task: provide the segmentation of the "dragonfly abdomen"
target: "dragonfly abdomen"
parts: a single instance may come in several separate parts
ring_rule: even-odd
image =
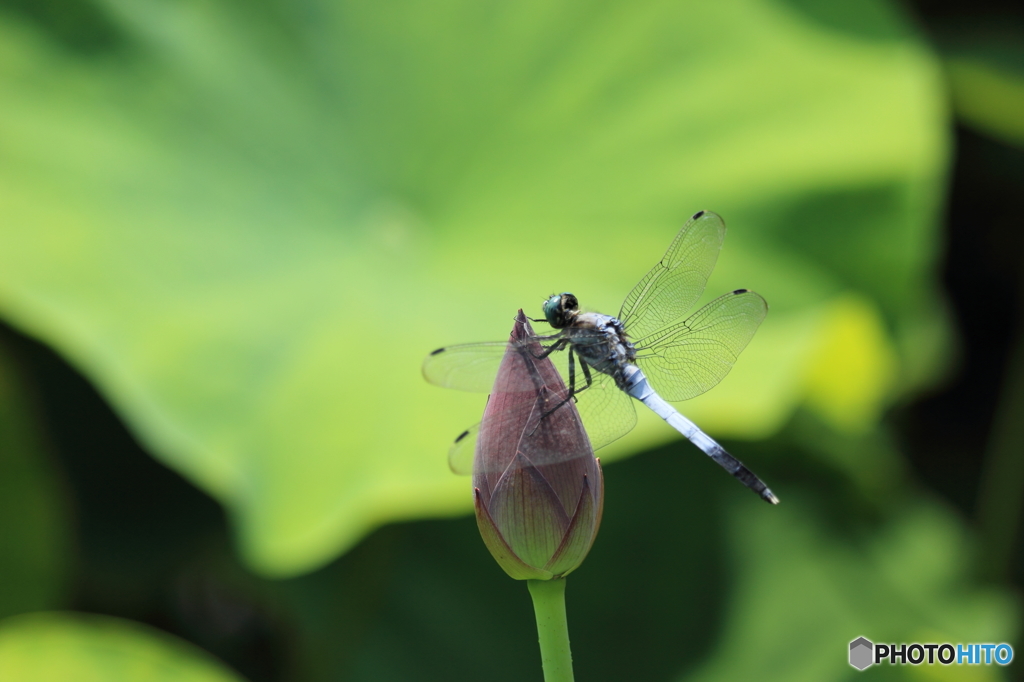
[[[626,384],[625,392],[640,401],[693,443],[714,461],[749,488],[760,495],[764,500],[777,505],[778,499],[759,478],[736,458],[658,395],[649,384],[647,378],[638,366],[630,364],[623,372]]]

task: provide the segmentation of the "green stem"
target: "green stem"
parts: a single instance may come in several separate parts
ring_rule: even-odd
[[[528,585],[535,609],[545,682],[573,682],[572,664],[564,598],[565,590],[565,578],[552,580],[529,580]]]

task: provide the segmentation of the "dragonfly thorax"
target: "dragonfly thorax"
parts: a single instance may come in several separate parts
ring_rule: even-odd
[[[598,313],[578,313],[574,316],[570,325],[562,332],[580,359],[598,371],[611,376],[620,388],[624,388],[626,384],[625,368],[635,362],[636,351],[633,345],[628,339],[623,323],[616,318]]]
[[[572,293],[553,294],[543,305],[544,316],[551,327],[561,330],[561,335],[568,341],[581,361],[600,372],[612,376],[621,389],[625,387],[624,369],[635,361],[636,351],[628,340],[623,323],[614,317],[594,312],[580,312],[578,300]]]

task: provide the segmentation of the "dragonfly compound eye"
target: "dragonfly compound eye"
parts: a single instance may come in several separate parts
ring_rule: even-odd
[[[542,309],[545,317],[549,325],[556,328],[560,328],[562,324],[561,297],[556,294],[547,299],[543,305]]]

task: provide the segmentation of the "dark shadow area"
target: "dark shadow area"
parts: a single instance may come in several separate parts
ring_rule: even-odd
[[[1024,152],[962,128],[957,130],[957,155],[947,205],[947,245],[941,280],[953,313],[959,340],[958,364],[947,383],[895,415],[905,438],[905,448],[919,476],[971,518],[976,512],[978,485],[993,418],[1006,372],[1013,336],[1020,321],[1024,288]]]
[[[3,342],[37,392],[42,423],[67,491],[75,555],[67,560],[75,567],[68,586],[69,600],[62,608],[119,616],[152,625],[191,640],[228,662],[254,682],[279,679],[278,626],[240,587],[224,579],[224,563],[241,572],[232,556],[223,510],[214,501],[144,451],[94,388],[50,349],[4,325],[0,327]]]

